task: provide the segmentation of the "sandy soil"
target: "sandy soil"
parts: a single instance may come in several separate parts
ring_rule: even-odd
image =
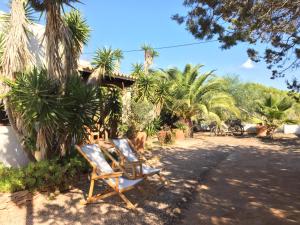
[[[54,200],[50,200],[45,196],[39,196],[31,201],[25,206],[0,210],[0,224],[101,224],[212,224],[216,225],[227,224],[247,224],[251,225],[270,224],[300,224],[300,158],[299,139],[283,138],[270,142],[248,137],[241,138],[229,137],[212,137],[200,135],[193,139],[179,143],[174,147],[154,148],[149,156],[153,156],[157,159],[152,161],[154,165],[164,168],[164,174],[170,182],[170,186],[156,190],[160,185],[156,177],[141,186],[148,191],[146,195],[138,190],[133,190],[127,194],[128,198],[139,205],[136,211],[126,209],[124,203],[117,197],[106,199],[98,204],[83,206],[79,203],[87,193],[88,183],[86,176],[78,182],[78,186],[66,193],[58,195]],[[99,189],[104,186],[99,183]]]

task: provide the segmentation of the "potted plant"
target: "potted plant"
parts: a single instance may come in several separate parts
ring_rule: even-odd
[[[272,138],[273,138],[273,135],[278,127],[285,123],[295,123],[295,121],[290,120],[288,116],[288,111],[293,107],[294,103],[294,102],[291,98],[287,96],[281,97],[274,95],[271,94],[268,96],[260,102],[258,102],[258,108],[257,113],[261,116],[263,121],[264,121],[264,125],[260,125],[258,128],[258,136],[266,136]]]
[[[268,127],[262,124],[263,123],[259,123],[256,125],[257,135],[259,137],[264,137],[267,135],[267,131],[268,129],[266,128]]]
[[[169,126],[165,125],[164,125],[162,130],[158,132],[158,140],[161,145],[168,144],[172,144],[174,143],[174,139],[175,139],[174,135]]]
[[[178,121],[174,124],[176,128],[177,129],[173,129],[174,137],[175,135],[175,140],[179,140],[178,141],[186,139],[185,138],[185,133],[187,129],[187,125],[179,121]]]

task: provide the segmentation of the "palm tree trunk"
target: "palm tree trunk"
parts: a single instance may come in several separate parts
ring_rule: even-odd
[[[193,138],[193,123],[191,119],[190,118],[186,118],[188,119],[185,119],[185,122],[188,128],[187,132],[187,136],[191,138]]]
[[[63,76],[63,69],[62,58],[60,54],[61,48],[60,44],[61,36],[60,32],[61,30],[61,24],[60,5],[57,3],[50,3],[52,4],[48,4],[48,6],[46,16],[46,26],[45,35],[47,43],[46,44],[46,53],[48,73],[49,77],[54,77],[58,79],[62,84],[63,82],[62,78]]]
[[[11,126],[15,132],[18,142],[20,143],[22,148],[26,154],[29,160],[33,162],[36,161],[35,156],[34,158],[33,152],[29,149],[28,149],[24,143],[24,136],[22,132],[18,128],[16,124],[16,121],[14,117],[9,103],[9,99],[7,98],[5,98],[3,102],[5,110],[9,120]]]

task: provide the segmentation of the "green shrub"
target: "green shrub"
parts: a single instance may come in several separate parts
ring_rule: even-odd
[[[25,190],[29,190],[31,191],[38,190],[40,191],[49,190],[49,191],[57,189],[64,190],[69,186],[71,182],[78,178],[81,173],[87,171],[87,163],[83,159],[76,155],[69,158],[63,159],[59,159],[47,160],[34,163],[30,163],[28,166],[21,168],[10,168],[0,165],[0,192],[13,192]]]
[[[101,95],[98,87],[84,84],[78,74],[70,75],[63,91],[58,81],[54,77],[49,77],[45,69],[40,70],[35,68],[31,71],[17,74],[16,79],[12,81],[6,80],[6,83],[10,88],[9,96],[11,107],[22,123],[22,129],[27,147],[33,151],[41,151],[42,155],[42,159],[51,159],[70,151],[73,139],[77,144],[87,139],[88,135],[86,127],[93,129],[100,116],[99,111],[101,107],[102,101]]]
[[[160,122],[161,124],[160,118],[155,118],[155,119],[147,124],[146,123],[145,130],[147,134],[147,136],[152,136],[156,135],[158,131],[160,128]]]
[[[184,123],[182,121],[178,121],[174,123],[174,126],[178,129],[183,131],[184,133],[188,128],[188,126]]]

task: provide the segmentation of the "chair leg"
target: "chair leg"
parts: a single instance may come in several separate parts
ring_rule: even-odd
[[[119,195],[126,204],[127,206],[127,208],[131,209],[135,209],[137,205],[138,204],[133,205],[123,193],[120,192],[118,193]]]
[[[92,198],[93,194],[94,187],[95,183],[95,180],[93,179],[91,179],[91,181],[88,195],[87,202],[90,202]]]
[[[91,179],[89,191],[87,199],[85,200],[80,201],[80,204],[85,205],[91,202],[92,202],[93,191],[94,189],[95,180],[93,179]]]
[[[117,194],[117,192],[115,191],[109,191],[107,188],[105,191],[100,194],[96,194],[98,195],[88,197],[87,201],[86,201],[83,203],[81,204],[85,204],[85,205],[90,203],[94,203],[98,200],[102,200],[103,199]]]

